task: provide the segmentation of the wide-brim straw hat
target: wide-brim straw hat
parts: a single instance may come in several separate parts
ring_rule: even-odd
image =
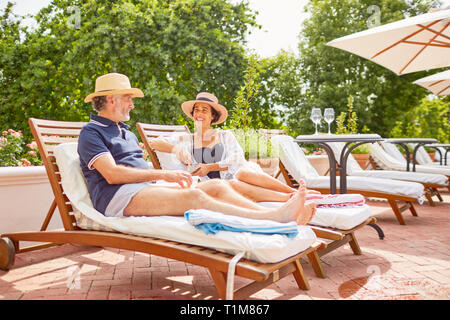
[[[228,111],[224,106],[219,104],[216,96],[210,93],[206,92],[201,92],[196,96],[196,100],[192,100],[184,102],[181,106],[183,111],[189,118],[193,119],[192,111],[195,103],[200,102],[204,102],[208,103],[211,107],[215,109],[219,115],[219,119],[211,124],[219,124],[223,122],[227,119],[228,115]]]
[[[93,98],[99,96],[116,95],[129,94],[133,97],[143,97],[144,95],[140,89],[136,88],[132,88],[130,84],[129,78],[125,75],[117,73],[108,73],[97,78],[95,85],[95,92],[90,94],[85,98],[85,102],[91,102]]]

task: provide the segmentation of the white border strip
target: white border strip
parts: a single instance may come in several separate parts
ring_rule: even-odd
[[[89,161],[88,166],[89,170],[93,170],[96,169],[92,167],[93,163],[100,157],[106,154],[110,154],[110,152],[104,152],[100,153],[96,155]]]

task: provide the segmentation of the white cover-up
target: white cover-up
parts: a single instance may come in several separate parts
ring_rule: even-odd
[[[244,152],[236,138],[231,130],[216,130],[220,138],[220,141],[224,147],[222,157],[218,163],[219,167],[228,169],[219,171],[221,179],[226,179],[226,180],[234,178],[238,171],[243,168],[260,173],[264,172],[258,164],[245,160]],[[160,138],[171,144],[180,147],[189,154],[192,154],[193,146],[193,139],[191,133],[181,132],[183,133],[174,133]],[[181,170],[186,170],[191,169],[198,164],[192,155],[193,167],[188,168],[179,161],[174,154],[156,151],[156,153],[162,168],[166,170],[172,170],[176,169]],[[203,181],[209,179],[208,175],[200,178]]]
[[[448,180],[446,176],[440,174],[424,173],[402,171],[392,170],[363,170],[358,163],[351,154],[350,154],[347,160],[347,174],[351,176],[373,177],[374,178],[390,179],[415,182],[422,183],[429,183],[441,185],[446,187]],[[336,159],[339,159],[342,150],[345,144],[340,142],[336,142],[334,143],[329,143],[329,145],[332,149]],[[375,143],[369,145],[372,149],[377,147],[382,149]]]
[[[314,168],[309,162],[302,150],[292,137],[279,135],[272,137],[272,144],[279,147],[280,159],[287,170],[297,181],[303,179],[306,183],[307,187],[312,189],[317,188],[330,188],[330,177],[326,176],[320,176]],[[411,182],[388,179],[375,178],[369,177],[347,176],[347,189],[370,191],[401,195],[421,199],[424,193],[424,188],[422,184]],[[340,177],[336,177],[337,187],[340,182]]]
[[[82,173],[77,152],[77,142],[60,144],[55,148],[54,153],[61,175],[62,186],[73,207],[77,225],[83,229],[107,230],[147,237],[153,237],[212,248],[216,250],[232,254],[245,252],[245,258],[264,263],[274,263],[285,259],[307,249],[316,241],[317,237],[309,226],[298,226],[298,235],[293,238],[289,238],[283,235],[264,235],[223,231],[215,235],[207,235],[189,224],[183,216],[133,217],[106,217],[94,208],[90,199],[86,181]],[[158,182],[162,185],[177,185],[172,183]]]
[[[383,141],[381,142],[382,148],[381,148],[375,143],[370,146],[372,156],[375,161],[382,169],[391,170],[406,171],[406,160],[401,153],[394,144],[387,142]],[[439,167],[433,166],[415,165],[416,173],[429,173],[440,174],[450,176],[450,168],[448,169],[444,166]],[[410,162],[410,172],[412,172],[412,165]]]

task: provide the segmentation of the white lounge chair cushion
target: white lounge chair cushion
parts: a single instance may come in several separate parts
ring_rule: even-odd
[[[86,181],[82,173],[77,152],[77,143],[66,143],[56,146],[54,153],[61,175],[61,181],[64,191],[71,202],[78,227],[85,229],[96,230],[96,228],[111,230],[123,233],[147,237],[153,237],[212,248],[226,253],[235,254],[245,251],[245,258],[265,263],[272,263],[280,261],[305,250],[311,246],[317,239],[315,234],[309,226],[299,226],[299,234],[293,238],[289,238],[283,235],[263,235],[248,233],[241,233],[226,231],[222,231],[215,235],[207,235],[202,231],[190,225],[184,217],[165,216],[153,217],[106,217],[93,208],[89,195]],[[160,185],[175,185],[160,181]]]
[[[440,174],[424,173],[414,172],[410,172],[395,170],[363,170],[354,158],[351,153],[348,158],[347,165],[347,174],[352,176],[373,177],[371,178],[389,179],[407,181],[415,182],[420,183],[429,183],[441,185],[446,187],[448,180],[446,176]],[[331,143],[329,144],[333,151],[336,158],[339,159],[341,151],[344,147],[344,143]],[[370,146],[371,149],[376,148],[382,149],[375,143]]]
[[[447,186],[448,182],[448,178],[441,174],[426,173],[414,172],[401,171],[387,170],[361,170],[357,171],[353,171],[352,176],[370,177],[374,178],[389,179],[407,181],[422,183],[420,182],[426,183],[435,184],[443,186]]]
[[[353,176],[347,176],[347,190],[360,190],[378,192],[400,195],[420,199],[424,193],[424,186],[420,183],[387,179]],[[318,188],[330,188],[330,178],[324,176],[306,181],[307,187],[311,189]],[[339,175],[336,179],[338,189],[340,185],[340,179]]]
[[[401,153],[392,143],[382,142],[383,149],[376,143],[370,145],[372,157],[377,164],[382,168],[387,170],[391,170],[406,171],[406,161],[404,158],[400,161],[393,157],[392,154]],[[435,167],[437,166],[433,166],[415,165],[416,171],[414,172],[427,173],[440,174],[450,176],[450,169],[445,166]],[[410,170],[412,170],[412,164],[410,164]]]
[[[422,145],[421,147],[419,147],[416,153],[416,162],[422,165],[431,165],[433,162],[428,153]],[[411,144],[415,149],[416,145],[417,144]]]
[[[273,136],[272,141],[275,146],[279,146],[280,150],[280,159],[288,171],[297,181],[301,179],[305,180],[307,187],[312,189],[317,188],[330,188],[330,177],[326,176],[319,176],[317,172],[309,174],[311,166],[303,152],[296,142],[294,142],[292,137],[288,136]],[[422,184],[411,182],[388,179],[370,178],[354,176],[347,176],[347,188],[354,190],[361,190],[379,192],[402,195],[419,199],[421,198],[424,192],[424,188]],[[336,178],[338,188],[340,181],[339,177]]]
[[[428,153],[422,145],[420,148],[419,146],[416,156],[417,162],[421,165],[432,166],[443,166],[447,169],[450,169],[450,165],[448,163],[446,166],[444,161],[441,165],[439,161],[439,153],[437,150],[434,155],[438,155],[437,158],[437,162],[432,160]],[[445,149],[443,153],[443,158],[445,155]]]
[[[438,147],[438,148],[441,152],[443,160],[443,164],[445,163],[445,159],[446,151],[443,147]],[[436,150],[434,160],[435,158],[435,163],[439,163],[437,164],[441,163],[439,162],[441,157],[440,153]],[[447,165],[450,165],[450,152],[447,152]]]
[[[271,137],[271,141],[274,148],[279,148],[279,156],[280,160],[283,164],[288,172],[296,179],[301,178],[305,180],[305,181],[312,178],[316,178],[320,176],[313,166],[309,162],[301,148],[298,145],[293,139],[292,137],[285,135],[277,135]]]
[[[315,215],[309,224],[324,227],[329,227],[338,229],[343,230],[348,230],[353,228],[357,226],[367,220],[371,215],[371,207],[365,204],[361,206],[346,207],[338,208],[318,208]],[[281,205],[280,203],[272,202],[260,202],[261,205],[268,207],[276,207]]]

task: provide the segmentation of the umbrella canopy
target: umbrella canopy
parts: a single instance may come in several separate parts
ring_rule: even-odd
[[[446,71],[435,74],[415,81],[414,83],[423,87],[431,91],[436,95],[450,95],[450,70],[446,70]]]
[[[339,38],[327,43],[327,45],[334,47],[356,54],[379,64],[391,70],[399,75],[418,71],[450,66],[450,9],[445,9],[405,19]]]

